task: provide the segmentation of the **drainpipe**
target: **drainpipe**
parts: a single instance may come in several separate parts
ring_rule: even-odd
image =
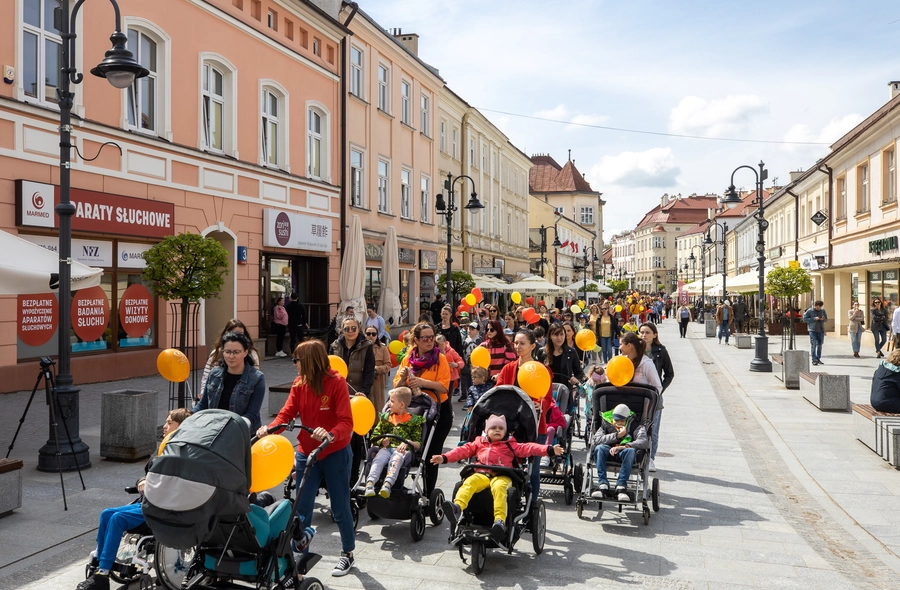
[[[347,216],[347,171],[346,164],[348,155],[347,124],[347,91],[346,87],[348,56],[349,47],[346,34],[341,41],[341,77],[339,87],[341,95],[340,101],[341,115],[341,133],[340,164],[341,168],[340,175],[341,182],[340,191],[340,238],[341,250],[340,255],[342,264],[345,252]],[[354,2],[344,4],[352,9],[343,26],[348,29],[351,22],[359,10],[358,4]]]
[[[795,222],[795,253],[794,260],[797,261],[799,252],[799,195],[796,194],[789,189],[785,189],[785,193],[786,192],[791,195],[795,198],[795,216],[794,214]]]

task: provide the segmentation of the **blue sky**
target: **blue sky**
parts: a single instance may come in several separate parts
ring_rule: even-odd
[[[563,164],[570,148],[577,167],[606,199],[604,238],[635,225],[663,194],[723,193],[736,166],[765,161],[771,181],[786,184],[791,170],[806,169],[827,153],[828,145],[887,101],[889,80],[900,80],[900,4],[883,0],[853,3],[845,0],[711,1],[592,0],[565,2],[458,0],[435,2],[419,0],[362,0],[359,5],[385,28],[419,33],[419,57],[439,69],[447,84],[468,102],[479,108],[526,154],[549,153]],[[760,143],[692,139],[597,129],[571,123],[703,137],[767,141]],[[735,177],[736,187],[752,188],[755,179],[745,170]],[[563,123],[546,122],[491,111],[557,120]]]

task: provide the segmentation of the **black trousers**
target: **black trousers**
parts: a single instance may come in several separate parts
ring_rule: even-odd
[[[425,494],[429,495],[436,485],[439,465],[431,465],[430,460],[431,456],[442,454],[444,443],[451,429],[453,421],[453,409],[449,393],[448,399],[440,405],[440,414],[435,426],[434,433],[427,453],[424,458],[425,466]]]
[[[275,323],[274,328],[276,336],[276,352],[283,351],[284,338],[287,326]]]
[[[682,338],[686,337],[687,328],[689,323],[689,318],[681,318],[680,320],[679,327],[680,335]]]
[[[303,341],[304,334],[304,330],[303,326],[294,326],[289,326],[290,336],[290,354],[292,355],[298,344]]]

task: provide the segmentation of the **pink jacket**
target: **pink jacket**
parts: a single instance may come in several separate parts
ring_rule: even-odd
[[[453,449],[442,455],[446,462],[454,462],[475,456],[478,462],[485,465],[493,465],[505,467],[513,467],[513,458],[524,458],[532,456],[549,456],[550,446],[533,443],[517,443],[513,437],[492,443],[483,434],[471,442]]]
[[[546,423],[549,428],[551,426],[557,428],[558,433],[565,428],[566,424],[564,415],[554,401],[546,413]]]
[[[459,354],[452,347],[448,345],[445,351],[442,351],[446,358],[448,363],[456,363],[460,366],[454,367],[450,367],[450,377],[451,381],[459,380],[459,372],[463,364],[463,360]]]

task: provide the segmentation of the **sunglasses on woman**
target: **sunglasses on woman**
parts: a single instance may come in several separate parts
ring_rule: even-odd
[[[377,332],[366,332],[366,336],[377,336]]]
[[[348,326],[343,328],[343,332],[348,333],[353,333],[358,331],[358,328],[354,326]]]

